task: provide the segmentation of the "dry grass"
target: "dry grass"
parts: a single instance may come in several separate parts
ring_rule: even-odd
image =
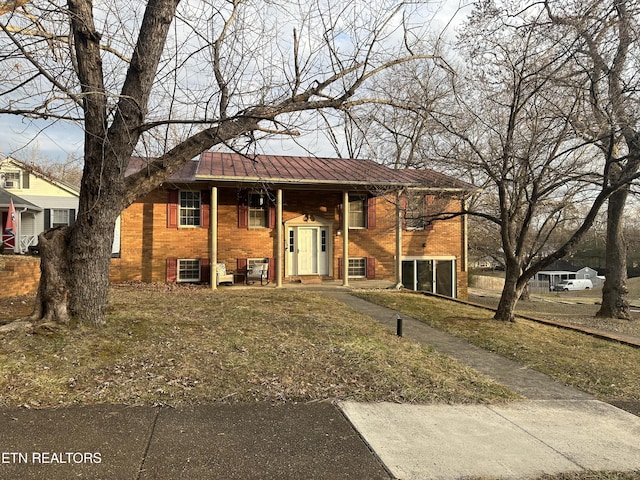
[[[132,285],[113,287],[107,327],[98,330],[82,327],[58,332],[50,336],[19,333],[5,334],[0,345],[0,405],[56,406],[83,403],[168,404],[226,402],[299,402],[339,399],[378,401],[464,403],[495,402],[515,398],[513,393],[451,359],[408,340],[398,339],[370,318],[351,312],[341,304],[308,291],[263,289],[224,289],[214,292],[205,288]]]
[[[640,480],[640,471],[634,472],[612,472],[580,471],[578,472],[573,472],[561,473],[553,475],[544,475],[536,478],[535,480]],[[494,477],[469,477],[465,480],[498,480]]]
[[[640,349],[594,338],[583,334],[547,326],[520,319],[515,323],[504,323],[493,320],[489,311],[410,293],[382,292],[363,292],[358,294],[362,298],[393,308],[442,330],[463,338],[486,349],[515,360],[529,367],[546,373],[562,382],[586,391],[605,401],[640,401]]]
[[[538,479],[541,480],[640,480],[640,471],[634,472],[578,472],[566,473],[555,475],[546,475]]]

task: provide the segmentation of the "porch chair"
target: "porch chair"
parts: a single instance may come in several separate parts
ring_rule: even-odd
[[[224,263],[218,263],[216,266],[216,285],[221,285],[219,284],[223,283],[234,285],[234,275],[226,273],[226,267]]]
[[[265,262],[266,263],[255,263],[252,267],[247,270],[247,282],[260,280],[260,284],[264,285],[269,283],[268,272],[269,264]]]

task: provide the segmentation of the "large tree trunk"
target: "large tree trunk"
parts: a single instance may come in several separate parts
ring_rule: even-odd
[[[512,265],[513,262],[506,261],[505,278],[505,283],[495,315],[494,314],[494,319],[503,321],[514,322],[515,320],[515,308],[518,300],[522,292],[522,288],[518,289],[518,279],[520,275],[520,267],[517,265]]]
[[[68,324],[70,320],[68,313],[69,283],[70,274],[68,257],[69,227],[58,227],[39,234],[39,247],[41,258],[41,276],[34,309],[31,320],[35,322],[50,322]]]
[[[124,191],[123,167],[126,163],[113,157],[109,158],[99,152],[94,156],[86,154],[82,188],[79,201],[78,216],[73,226],[49,230],[40,236],[41,262],[41,277],[36,306],[32,319],[68,324],[72,318],[75,322],[100,326],[105,323],[105,313],[108,301],[111,249],[113,242],[115,221],[122,208]]]
[[[606,279],[603,287],[601,307],[596,316],[600,317],[630,319],[629,305],[627,299],[628,291],[626,283],[627,277],[627,266],[626,261],[627,253],[626,244],[623,233],[623,213],[629,189],[621,189],[610,196],[608,205],[607,218],[606,245]]]
[[[72,319],[79,323],[87,323],[97,326],[104,325],[109,291],[109,274],[115,220],[119,212],[102,208],[96,210],[92,216],[94,221],[89,222],[84,216],[79,216],[78,221],[73,227],[62,227],[53,229],[39,235],[39,243],[41,255],[41,277],[34,310],[31,320],[35,322],[50,322],[69,324]]]
[[[69,253],[71,275],[68,281],[70,286],[69,307],[71,314],[81,322],[99,326],[105,324],[105,313],[108,301],[110,263],[114,232],[115,220],[120,211],[101,207],[92,217],[94,221],[90,221],[84,218],[79,218],[71,233],[71,243],[73,247]]]

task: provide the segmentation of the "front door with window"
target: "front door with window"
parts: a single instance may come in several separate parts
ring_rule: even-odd
[[[319,226],[295,226],[288,229],[289,245],[287,259],[287,273],[294,276],[301,275],[328,275],[329,271],[328,258],[328,228]]]

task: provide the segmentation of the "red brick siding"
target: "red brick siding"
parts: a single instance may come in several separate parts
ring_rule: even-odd
[[[121,258],[112,260],[111,281],[140,280],[150,282],[163,282],[166,277],[166,258],[208,258],[210,241],[208,228],[167,228],[167,190],[156,190],[132,205],[122,213],[121,234]],[[236,268],[238,258],[250,258],[259,257],[272,258],[276,257],[275,228],[239,228],[238,216],[239,212],[238,203],[242,191],[232,188],[218,188],[218,261],[225,263],[228,269],[232,270]],[[376,204],[376,225],[374,229],[351,229],[349,233],[350,244],[349,253],[351,257],[374,257],[376,261],[375,275],[376,279],[394,280],[395,230],[395,205],[391,197],[378,197]],[[451,220],[435,222],[432,229],[421,231],[403,231],[403,254],[410,256],[432,256],[445,255],[458,257],[458,294],[466,298],[467,288],[466,272],[461,272],[463,218]],[[336,279],[338,275],[338,259],[343,256],[342,237],[337,235],[340,225],[341,192],[327,192],[286,190],[284,196],[283,221],[287,221],[305,214],[324,219],[333,224],[333,274]],[[453,200],[449,207],[459,208],[459,202]],[[283,252],[288,240],[284,238]]]
[[[0,261],[0,278],[2,278],[2,289],[0,289],[0,298],[4,298],[35,293],[38,287],[40,278],[40,259],[33,257],[20,257],[12,260],[9,256],[4,256]]]

